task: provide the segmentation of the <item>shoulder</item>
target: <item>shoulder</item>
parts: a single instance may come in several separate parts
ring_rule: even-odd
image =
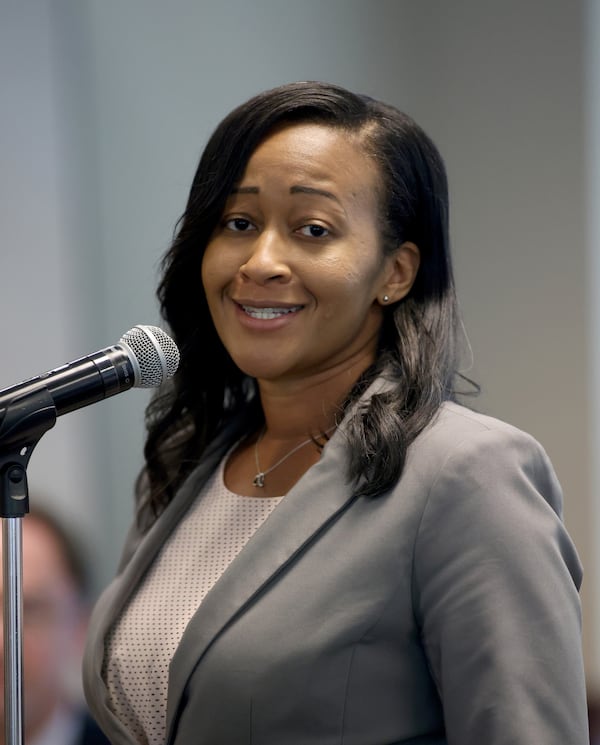
[[[462,492],[470,485],[480,484],[488,492],[494,491],[494,485],[511,481],[513,485],[517,476],[537,488],[545,497],[559,516],[562,512],[562,494],[554,469],[544,448],[533,436],[504,421],[469,409],[453,402],[447,402],[440,409],[437,416],[415,441],[409,451],[406,468],[429,472],[433,482],[459,479]]]
[[[480,413],[454,402],[449,401],[442,404],[437,415],[423,433],[423,439],[428,439],[440,444],[447,440],[449,444],[476,442],[487,435],[498,439],[527,441],[534,447],[540,446],[531,435],[504,421],[488,415]]]
[[[140,521],[138,514],[131,524],[126,536],[118,568],[118,574],[124,569],[140,546],[142,542],[150,538],[153,533],[157,531],[159,536],[156,540],[164,540],[164,535],[158,527],[165,523],[172,527],[178,523],[179,519],[192,503],[194,499],[235,441],[232,435],[237,433],[237,427],[229,426],[222,431],[207,447],[199,458],[195,466],[186,477],[164,509],[157,514],[151,514],[149,520]]]
[[[561,487],[549,457],[539,442],[529,434],[503,421],[472,411],[453,403],[443,405],[437,418],[415,442],[407,464],[406,477],[422,486],[421,516],[418,531],[418,544],[421,548],[420,557],[440,555],[442,563],[467,552],[480,561],[488,561],[491,557],[507,566],[512,562],[523,562],[523,554],[537,549],[543,555],[542,547],[566,563],[577,585],[581,583],[581,569],[575,549],[562,522],[563,497]]]

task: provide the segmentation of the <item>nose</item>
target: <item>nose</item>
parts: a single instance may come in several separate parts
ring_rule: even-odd
[[[291,272],[290,267],[286,258],[286,242],[278,230],[269,228],[260,231],[250,247],[249,252],[239,270],[243,278],[260,284],[275,282],[285,283],[290,280]]]

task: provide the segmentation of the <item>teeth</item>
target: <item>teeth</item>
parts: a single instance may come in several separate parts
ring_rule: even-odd
[[[287,308],[259,308],[243,305],[242,307],[245,313],[254,318],[264,320],[269,320],[277,318],[299,310],[302,306],[295,306]]]

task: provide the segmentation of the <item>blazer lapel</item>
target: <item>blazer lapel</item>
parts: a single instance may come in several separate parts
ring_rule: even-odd
[[[207,595],[188,625],[172,661],[170,671],[167,716],[167,731],[170,735],[176,720],[177,710],[188,679],[213,641],[244,609],[261,588],[295,557],[310,540],[336,518],[352,501],[351,490],[342,477],[346,470],[346,458],[343,432],[338,430],[325,447],[321,459],[299,480],[237,556]]]

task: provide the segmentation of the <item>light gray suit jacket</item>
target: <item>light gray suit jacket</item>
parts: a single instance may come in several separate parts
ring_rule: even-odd
[[[445,404],[436,420],[411,446],[404,474],[392,492],[375,499],[353,498],[346,480],[346,452],[343,430],[333,435],[321,458],[294,487],[231,564],[192,618],[171,663],[169,683],[167,743],[174,745],[588,745],[585,691],[580,636],[580,562],[561,521],[561,490],[547,457],[535,440],[511,426],[453,404]],[[224,454],[222,443],[216,442],[161,517],[144,538],[131,531],[121,571],[98,602],[92,619],[84,664],[84,684],[90,707],[114,745],[127,745],[134,742],[109,710],[101,671],[105,635],[135,591],[154,558]]]

